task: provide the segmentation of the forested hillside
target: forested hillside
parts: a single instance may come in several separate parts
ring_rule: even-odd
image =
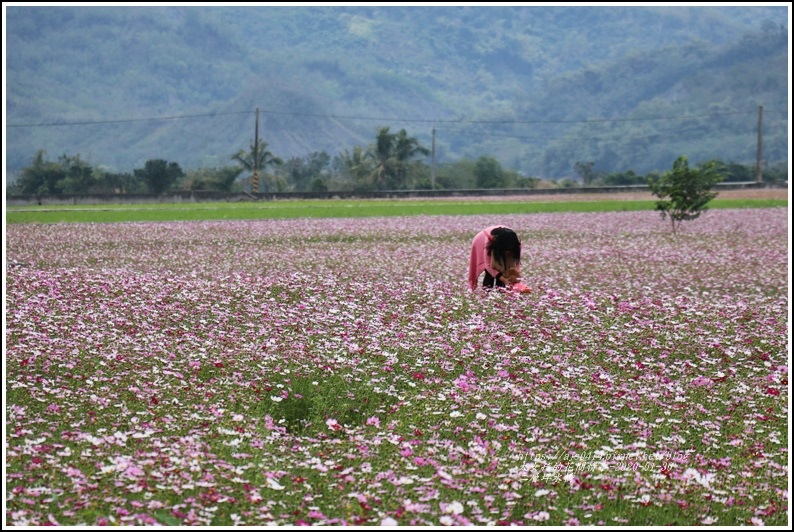
[[[576,162],[592,162],[600,172],[665,170],[682,153],[694,162],[715,158],[747,164],[754,162],[759,105],[764,107],[764,155],[769,165],[786,160],[788,141],[788,7],[38,7],[4,6],[6,26],[6,169],[12,177],[42,149],[51,157],[79,154],[93,163],[126,173],[152,159],[175,161],[185,168],[228,166],[231,156],[253,141],[255,108],[261,108],[260,134],[273,154],[285,160],[323,151],[331,155],[374,143],[379,128],[404,129],[429,149],[436,130],[436,161],[441,165],[486,155],[527,176],[558,178],[573,176]]]

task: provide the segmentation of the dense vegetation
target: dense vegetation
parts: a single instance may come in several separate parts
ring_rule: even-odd
[[[193,7],[43,7],[7,6],[7,171],[12,180],[42,149],[51,154],[75,154],[110,173],[127,173],[151,160],[173,160],[186,170],[227,167],[231,155],[252,142],[255,108],[262,109],[261,134],[272,153],[296,171],[284,183],[302,182],[298,160],[310,161],[319,153],[329,161],[363,152],[380,129],[403,130],[428,150],[434,130],[439,187],[456,165],[489,157],[514,174],[549,179],[573,178],[576,163],[592,164],[592,170],[602,176],[632,170],[641,174],[664,170],[682,153],[695,163],[715,159],[754,164],[759,106],[764,106],[764,157],[769,166],[787,161],[788,63],[787,7],[399,7]],[[417,159],[415,164],[430,166],[429,155]],[[324,186],[314,175],[305,186]]]
[[[353,191],[424,189],[563,188],[578,187],[581,182],[572,180],[552,181],[525,177],[514,171],[504,169],[496,158],[484,156],[475,161],[466,159],[445,167],[436,175],[424,162],[413,159],[405,153],[377,152],[385,146],[375,143],[365,151],[359,148],[332,158],[326,152],[316,152],[306,157],[280,161],[269,170],[266,164],[255,165],[262,171],[255,185],[252,178],[253,159],[244,149],[233,155],[238,164],[215,168],[202,168],[183,171],[179,164],[161,159],[151,159],[131,173],[107,171],[101,167],[94,167],[78,156],[63,155],[55,161],[47,160],[45,152],[39,151],[28,166],[22,169],[20,178],[7,188],[11,195],[112,194],[148,193],[159,194],[173,190],[194,190],[228,192]],[[651,184],[671,172],[639,174],[632,170],[599,175],[592,170],[592,163],[577,163],[576,168],[582,181],[589,186],[618,186]],[[733,182],[755,181],[756,177],[752,167],[716,160],[701,164],[701,169],[707,167],[724,181]],[[763,170],[762,180],[767,183],[778,183],[788,180],[788,169],[784,163]],[[384,128],[377,139],[382,141],[384,135],[405,141],[404,130],[392,135]]]

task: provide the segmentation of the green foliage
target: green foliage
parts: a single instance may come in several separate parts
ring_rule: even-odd
[[[153,159],[146,162],[143,169],[134,169],[134,175],[144,183],[145,183],[149,192],[158,195],[173,187],[180,178],[184,177],[184,173],[178,163],[172,162],[170,163],[163,159]]]
[[[73,157],[64,155],[58,160],[64,172],[64,176],[61,182],[62,190],[64,194],[77,194],[86,193],[92,190],[97,181],[97,179],[91,166],[77,155]]]
[[[309,186],[309,191],[314,192],[328,192],[328,184],[326,179],[322,177],[318,176],[312,180]]]
[[[756,180],[755,171],[753,168],[733,162],[726,164],[719,162],[720,172],[725,178],[725,182],[750,182]]]
[[[280,176],[265,173],[265,169],[271,166],[282,166],[284,163],[282,159],[274,155],[268,148],[268,144],[262,139],[258,139],[258,143],[251,142],[248,151],[242,149],[231,156],[231,159],[241,165],[242,169],[252,173],[251,181],[254,192],[272,192],[276,191],[280,192],[286,190],[286,182]],[[253,186],[253,176],[255,169],[258,177],[258,183]]]
[[[282,159],[274,155],[268,148],[268,143],[260,138],[256,147],[252,141],[247,151],[242,149],[231,156],[231,160],[236,162],[246,171],[252,172],[255,168],[260,171],[264,171],[268,166],[280,166],[284,164]]]
[[[370,175],[375,189],[382,190],[396,190],[408,188],[409,176],[412,159],[420,155],[429,155],[429,150],[421,145],[415,137],[409,137],[405,129],[401,129],[398,133],[391,133],[388,127],[382,127],[378,129],[375,141],[366,152],[366,156],[371,162],[374,168]]]
[[[472,189],[476,187],[475,168],[475,161],[465,158],[461,160],[451,164],[441,166],[438,171],[436,179],[436,184],[443,189]]]
[[[302,375],[291,378],[289,386],[290,392],[287,398],[276,402],[266,402],[270,414],[274,421],[283,425],[290,434],[315,436],[329,431],[326,420],[335,419],[340,425],[363,426],[367,417],[393,404],[395,400],[393,396],[373,392],[372,388],[346,379],[338,375],[326,373],[312,375]]]
[[[47,161],[44,150],[40,150],[27,167],[23,168],[21,177],[7,188],[10,194],[32,195],[87,194],[130,194],[151,192],[151,187],[143,178],[146,172],[139,169],[135,174],[110,172],[99,167],[93,167],[78,156],[63,155],[56,161]],[[260,175],[260,191],[281,192],[290,190],[319,192],[330,191],[354,191],[363,192],[375,190],[374,160],[363,147],[357,146],[351,151],[346,150],[332,159],[326,152],[316,152],[304,158],[291,158],[273,173]],[[476,162],[466,158],[452,164],[439,165],[436,172],[435,187],[439,189],[508,188],[574,188],[580,186],[580,182],[569,179],[550,181],[534,177],[526,177],[513,170],[504,170],[496,158],[482,155]],[[242,180],[238,178],[244,170],[240,165],[216,168],[199,168],[188,172],[180,182],[174,181],[167,188],[179,187],[183,190],[212,190],[222,192],[239,192],[251,184],[250,177]],[[633,169],[601,175],[588,183],[594,186],[613,186],[646,185],[648,180],[659,181],[662,176],[660,172],[651,172],[646,175],[637,174]],[[431,169],[423,160],[411,160],[402,163],[403,189],[431,189]],[[755,167],[732,162],[714,160],[714,169],[728,182],[746,182],[755,180]],[[781,183],[788,180],[788,168],[784,162],[764,168],[763,177],[764,183]],[[589,167],[593,174],[591,163],[579,163],[582,168]],[[270,154],[270,160],[280,160]]]
[[[713,189],[714,185],[720,182],[724,178],[717,172],[718,164],[714,161],[708,162],[696,169],[690,169],[686,156],[680,156],[674,163],[672,170],[665,173],[658,179],[649,179],[648,184],[653,194],[660,198],[656,203],[656,210],[661,212],[662,218],[669,216],[674,234],[681,221],[693,220],[697,218],[707,209],[707,205],[717,194]]]
[[[68,194],[84,194],[94,191],[102,180],[102,175],[93,169],[90,164],[80,158],[79,154],[74,156],[62,155],[56,163],[45,159],[46,152],[40,149],[33,158],[30,165],[22,170],[21,178],[16,183],[15,190],[23,194],[37,195]]]
[[[295,157],[289,159],[278,169],[276,173],[285,179],[291,188],[297,191],[305,191],[309,190],[318,191],[328,187],[326,183],[330,176],[331,157],[326,151],[315,152],[303,158]]]
[[[59,164],[45,160],[46,151],[40,149],[33,158],[30,165],[22,170],[21,176],[16,184],[17,189],[23,194],[43,195],[60,193],[62,189],[60,182],[65,176],[63,170]]]
[[[101,170],[96,170],[100,176],[99,183],[96,188],[98,193],[117,194],[145,193],[145,186],[134,174],[127,172],[109,172]]]
[[[604,176],[598,180],[601,185],[606,186],[619,186],[642,185],[647,184],[647,178],[644,176],[636,174],[633,170],[626,170],[628,171],[611,173]]]
[[[341,153],[335,157],[333,165],[338,175],[344,180],[352,183],[354,190],[361,191],[373,190],[373,183],[372,178],[374,171],[371,160],[367,155],[367,151],[364,147],[356,146],[350,151],[346,149]]]
[[[586,185],[592,184],[596,180],[598,176],[594,169],[595,162],[593,161],[585,162],[577,161],[574,166],[574,169],[577,175],[581,178],[583,183]]]
[[[202,168],[187,172],[185,179],[185,188],[192,190],[211,190],[225,192],[233,192],[241,187],[235,187],[238,176],[243,172],[243,168],[236,166],[229,166],[220,168]]]
[[[538,188],[542,180],[536,177],[526,177],[514,172],[510,172],[513,174],[513,182],[517,188],[528,188],[526,189]]]
[[[763,169],[763,181],[766,183],[784,183],[789,181],[789,170],[787,162],[780,162]]]
[[[474,170],[476,187],[481,188],[503,188],[507,187],[507,176],[499,162],[492,157],[482,156],[476,162]]]

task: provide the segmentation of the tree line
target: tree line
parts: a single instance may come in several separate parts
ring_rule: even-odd
[[[233,192],[344,191],[363,192],[381,190],[533,188],[565,188],[581,186],[610,186],[645,185],[661,176],[657,171],[643,175],[630,170],[608,173],[600,172],[594,161],[577,161],[574,166],[576,178],[553,180],[525,176],[518,172],[505,169],[496,158],[484,155],[475,160],[467,158],[434,168],[426,160],[431,151],[403,129],[393,133],[388,126],[377,129],[375,141],[367,147],[356,146],[333,157],[324,151],[314,152],[304,157],[280,158],[268,150],[268,143],[262,140],[230,156],[229,166],[184,171],[178,163],[154,158],[130,172],[115,172],[91,164],[77,155],[62,155],[56,161],[48,160],[44,150],[39,150],[13,183],[8,184],[7,193],[12,195],[145,194],[159,195],[169,191],[181,190]],[[725,182],[755,181],[755,168],[731,162],[711,161]],[[785,162],[763,169],[763,181],[768,183],[788,181],[788,170]]]

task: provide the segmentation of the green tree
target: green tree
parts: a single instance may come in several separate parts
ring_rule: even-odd
[[[513,180],[516,187],[520,188],[524,188],[528,189],[537,188],[541,182],[541,179],[537,177],[525,176],[517,172],[513,172],[514,175]]]
[[[577,174],[581,177],[584,185],[588,185],[594,182],[598,177],[598,175],[594,169],[595,163],[594,161],[585,162],[577,161],[574,165],[574,169]]]
[[[49,195],[61,193],[62,189],[60,183],[65,176],[63,169],[59,163],[46,160],[46,150],[39,150],[33,157],[29,166],[23,168],[19,179],[16,184],[19,191],[23,194],[38,195]]]
[[[755,181],[756,178],[755,173],[755,168],[733,162],[725,163],[718,162],[720,165],[720,172],[724,177],[725,182],[748,182]]]
[[[324,192],[328,191],[328,186],[327,179],[323,177],[319,176],[313,179],[309,186],[309,191],[314,192]]]
[[[98,182],[97,173],[91,165],[81,159],[79,155],[70,157],[65,154],[59,158],[59,164],[63,171],[64,177],[58,184],[64,194],[85,194],[91,192]]]
[[[383,127],[378,130],[375,142],[367,152],[367,157],[372,161],[374,168],[371,174],[374,185],[377,189],[399,189],[404,188],[408,182],[408,176],[411,160],[418,155],[426,155],[430,153],[428,149],[421,146],[415,137],[409,137],[403,128],[397,133],[391,133],[388,127]]]
[[[132,173],[126,172],[111,172],[100,169],[97,173],[97,188],[99,192],[124,194],[144,192],[144,185],[139,178],[136,178]]]
[[[266,168],[273,166],[280,166],[284,164],[283,160],[273,154],[268,148],[268,144],[263,139],[259,139],[257,149],[252,141],[249,147],[249,151],[242,149],[230,157],[244,168],[243,169],[253,174],[255,168],[261,173],[260,178],[260,190],[264,189],[265,192],[284,189],[287,185],[275,175],[265,173]],[[256,155],[256,165],[254,162]]]
[[[475,188],[476,180],[474,174],[475,162],[468,158],[464,158],[454,163],[442,165],[438,168],[435,182],[437,187],[444,189],[470,189]]]
[[[331,157],[324,151],[315,152],[304,158],[295,157],[291,158],[280,168],[280,172],[297,191],[316,190],[317,184],[327,181],[330,176],[329,167],[330,169]]]
[[[374,184],[372,178],[374,171],[371,161],[367,154],[367,151],[362,146],[354,146],[352,152],[346,150],[335,157],[333,164],[336,171],[343,180],[352,182],[354,190],[361,191],[365,191],[372,190]]]
[[[697,219],[707,208],[707,203],[718,194],[711,189],[723,179],[718,170],[718,165],[714,160],[702,165],[696,169],[690,169],[686,156],[681,156],[674,162],[673,169],[656,178],[648,178],[648,184],[652,193],[659,198],[655,210],[660,211],[663,219],[669,215],[674,235],[678,226],[683,221]]]
[[[203,168],[189,172],[186,177],[187,188],[191,190],[211,190],[225,192],[231,192],[237,178],[244,170],[238,166],[229,166],[220,168]]]
[[[626,170],[628,171],[611,173],[605,175],[599,180],[601,185],[606,186],[617,186],[640,185],[647,183],[647,178],[641,175],[637,175],[633,170]]]
[[[378,130],[375,143],[372,145],[367,153],[367,157],[373,162],[374,168],[372,172],[372,178],[375,188],[380,189],[390,188],[388,186],[394,175],[396,167],[396,161],[394,157],[394,145],[395,135],[389,132],[389,127],[383,127]]]
[[[762,178],[765,183],[786,183],[789,179],[788,163],[784,162],[780,162],[763,169],[763,174]]]
[[[422,146],[415,137],[408,137],[405,129],[401,129],[395,136],[394,145],[394,156],[396,160],[396,188],[405,188],[409,183],[409,173],[413,166],[412,163],[416,156],[426,156],[430,154],[430,150]]]
[[[16,184],[16,189],[23,194],[47,195],[62,194],[85,194],[96,190],[99,184],[101,172],[95,169],[78,155],[72,156],[64,154],[55,162],[46,160],[44,150],[39,150],[32,159],[31,164],[22,170],[20,178]]]
[[[161,194],[173,186],[184,174],[178,163],[172,162],[170,163],[162,159],[155,159],[146,161],[143,169],[134,169],[134,175],[145,183],[149,192],[157,195]]]
[[[505,188],[507,185],[507,176],[499,162],[495,158],[487,156],[481,156],[477,161],[474,169],[475,181],[477,188]]]

